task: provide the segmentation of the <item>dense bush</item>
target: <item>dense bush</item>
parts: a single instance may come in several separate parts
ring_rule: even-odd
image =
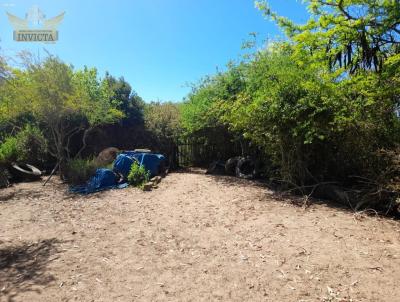
[[[22,131],[17,134],[17,138],[20,152],[20,156],[19,160],[34,164],[37,163],[43,163],[44,160],[47,153],[47,142],[42,132],[39,128],[30,125],[26,125]]]
[[[15,118],[29,114],[33,120],[38,124],[46,135],[48,151],[59,163],[60,171],[63,175],[66,162],[69,158],[76,156],[76,154],[71,154],[70,143],[78,136],[82,140],[80,151],[74,151],[79,155],[86,146],[86,140],[90,132],[102,125],[114,123],[124,117],[124,113],[119,109],[121,100],[114,98],[113,86],[105,78],[100,78],[96,69],[86,67],[81,70],[76,70],[70,65],[63,62],[58,57],[50,56],[39,62],[28,55],[24,57],[24,69],[11,69],[9,79],[0,84],[0,122],[13,125]]]
[[[40,164],[43,160],[45,156],[47,150],[46,141],[41,131],[36,127],[28,125],[14,136],[8,136],[0,146],[0,163],[6,164],[13,162],[22,162],[34,164]]]
[[[128,178],[128,182],[132,185],[138,187],[143,187],[144,184],[149,181],[150,177],[150,172],[145,169],[144,165],[140,165],[135,161],[131,167],[130,174],[129,172]]]
[[[86,183],[90,178],[90,177],[94,175],[97,169],[103,167],[92,158],[86,159],[76,158],[78,159],[73,159],[67,162],[65,169],[65,175],[66,179],[70,184],[75,185],[80,185]]]
[[[199,133],[210,141],[206,134],[226,129],[232,138],[248,145],[247,151],[256,148],[256,156],[268,163],[269,176],[287,185],[311,187],[315,184],[334,181],[345,186],[358,187],[360,178],[364,179],[364,188],[360,191],[381,197],[382,187],[389,185],[393,188],[392,181],[396,165],[381,153],[397,154],[396,147],[400,142],[399,130],[400,120],[396,115],[399,111],[399,79],[400,69],[399,36],[394,34],[393,26],[399,27],[398,23],[387,23],[371,26],[376,18],[391,20],[395,16],[382,13],[393,10],[397,4],[386,2],[377,4],[372,1],[363,1],[365,16],[360,16],[357,23],[348,18],[359,2],[355,1],[325,2],[309,0],[312,16],[306,25],[298,25],[273,13],[265,2],[259,2],[258,6],[285,30],[289,38],[287,42],[273,43],[235,65],[230,64],[226,71],[208,78],[193,89],[182,106],[182,125],[185,136],[197,141]],[[365,179],[371,185],[370,189],[365,189]],[[361,29],[364,35],[359,35]]]
[[[17,161],[18,157],[17,137],[7,137],[4,142],[0,145],[0,164],[6,164]]]
[[[180,113],[178,104],[167,102],[162,103],[158,102],[153,102],[146,105],[144,111],[144,120],[146,129],[152,142],[152,146],[145,146],[148,147],[152,147],[153,151],[159,152],[165,154],[169,160],[170,166],[173,166],[176,160],[177,145],[179,141],[181,133],[180,120]]]
[[[224,160],[239,153],[243,154],[249,151],[248,144],[241,131],[236,131],[227,124],[222,118],[223,112],[219,104],[222,102],[232,103],[236,97],[245,88],[245,82],[243,74],[243,65],[236,66],[230,65],[228,71],[224,73],[219,73],[213,77],[208,77],[201,81],[198,86],[193,87],[192,91],[187,97],[180,109],[181,113],[181,117],[182,137],[187,144],[192,144],[205,150],[207,152],[194,152],[192,160],[194,164],[204,164],[204,160],[209,160],[206,164],[215,159]]]
[[[399,141],[398,129],[399,123],[394,110],[398,104],[398,76],[399,66],[398,47],[379,48],[379,58],[374,63],[365,55],[372,46],[353,40],[345,41],[350,36],[339,38],[333,28],[338,28],[348,21],[347,32],[354,32],[363,27],[371,30],[367,24],[374,15],[393,8],[389,5],[382,4],[382,10],[376,10],[369,2],[365,4],[366,22],[357,24],[343,17],[343,11],[351,11],[354,0],[343,3],[341,8],[330,3],[324,4],[317,1],[310,1],[310,11],[314,14],[305,26],[297,26],[292,22],[273,13],[265,2],[257,3],[260,8],[287,31],[290,42],[270,44],[265,50],[256,52],[250,60],[246,60],[236,65],[229,65],[226,72],[220,73],[201,82],[188,97],[182,109],[182,125],[186,134],[195,139],[201,130],[212,129],[228,129],[234,138],[244,139],[261,150],[265,157],[271,159],[281,179],[298,184],[304,184],[331,179],[342,179],[351,174],[373,175],[376,171],[376,151],[380,148],[390,148]],[[385,35],[388,29],[386,22],[378,33]],[[347,45],[349,54],[344,54],[342,48],[346,49]],[[335,58],[330,57],[334,51],[338,52]]]
[[[223,74],[217,75],[206,83],[201,83],[198,89],[193,92],[183,106],[182,124],[187,135],[195,139],[200,131],[222,128],[228,129],[233,137],[241,137],[262,151],[259,156],[268,158],[275,168],[275,176],[287,182],[302,185],[330,180],[344,181],[347,176],[352,175],[375,176],[377,167],[376,151],[380,148],[389,148],[399,141],[398,136],[399,121],[394,112],[395,104],[391,94],[378,86],[385,84],[384,76],[366,71],[356,77],[343,78],[331,72],[324,66],[312,64],[301,65],[293,59],[290,47],[276,44],[274,48],[257,53],[251,61],[242,63]],[[203,118],[195,118],[195,113],[204,112]]]

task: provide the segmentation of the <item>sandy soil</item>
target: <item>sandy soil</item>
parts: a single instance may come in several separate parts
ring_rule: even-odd
[[[261,185],[228,177],[205,176],[200,170],[189,173],[173,173],[163,180],[159,188],[150,192],[142,192],[134,188],[99,193],[86,197],[68,195],[64,185],[55,180],[44,188],[38,183],[20,184],[0,192],[0,199],[12,198],[0,203],[0,301],[319,301],[400,301],[400,223],[387,219],[358,215],[322,204],[314,204],[306,210],[293,204],[291,200],[278,197]]]

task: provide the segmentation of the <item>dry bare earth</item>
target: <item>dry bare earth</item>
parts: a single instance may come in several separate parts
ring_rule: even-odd
[[[87,197],[67,195],[65,186],[55,180],[43,189],[40,183],[21,184],[0,192],[3,198],[12,191],[16,194],[8,200],[0,202],[0,301],[285,301],[400,301],[400,223],[391,220],[359,215],[322,205],[313,205],[306,211],[284,199],[279,200],[267,189],[257,184],[226,177],[208,176],[194,172],[170,174],[153,192],[142,192],[133,188],[98,193]]]

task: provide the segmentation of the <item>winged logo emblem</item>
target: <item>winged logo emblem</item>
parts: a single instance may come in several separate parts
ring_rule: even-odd
[[[24,18],[20,18],[8,12],[7,11],[7,16],[9,21],[14,29],[14,40],[20,42],[42,42],[49,43],[54,42],[58,40],[58,33],[57,28],[64,18],[65,12],[62,13],[52,18],[48,19],[38,7],[34,6],[29,11]],[[41,26],[38,28],[34,28],[34,26]],[[31,28],[30,24],[34,25]]]

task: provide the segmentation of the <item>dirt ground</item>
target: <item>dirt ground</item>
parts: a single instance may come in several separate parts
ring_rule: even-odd
[[[400,301],[400,223],[386,218],[372,217],[321,204],[314,204],[306,210],[293,204],[294,200],[279,197],[262,185],[229,177],[204,175],[202,171],[197,170],[190,172],[169,174],[156,189],[147,193],[134,188],[103,192],[84,197],[68,194],[66,186],[55,180],[43,188],[40,183],[25,183],[0,191],[0,301],[253,301]]]

